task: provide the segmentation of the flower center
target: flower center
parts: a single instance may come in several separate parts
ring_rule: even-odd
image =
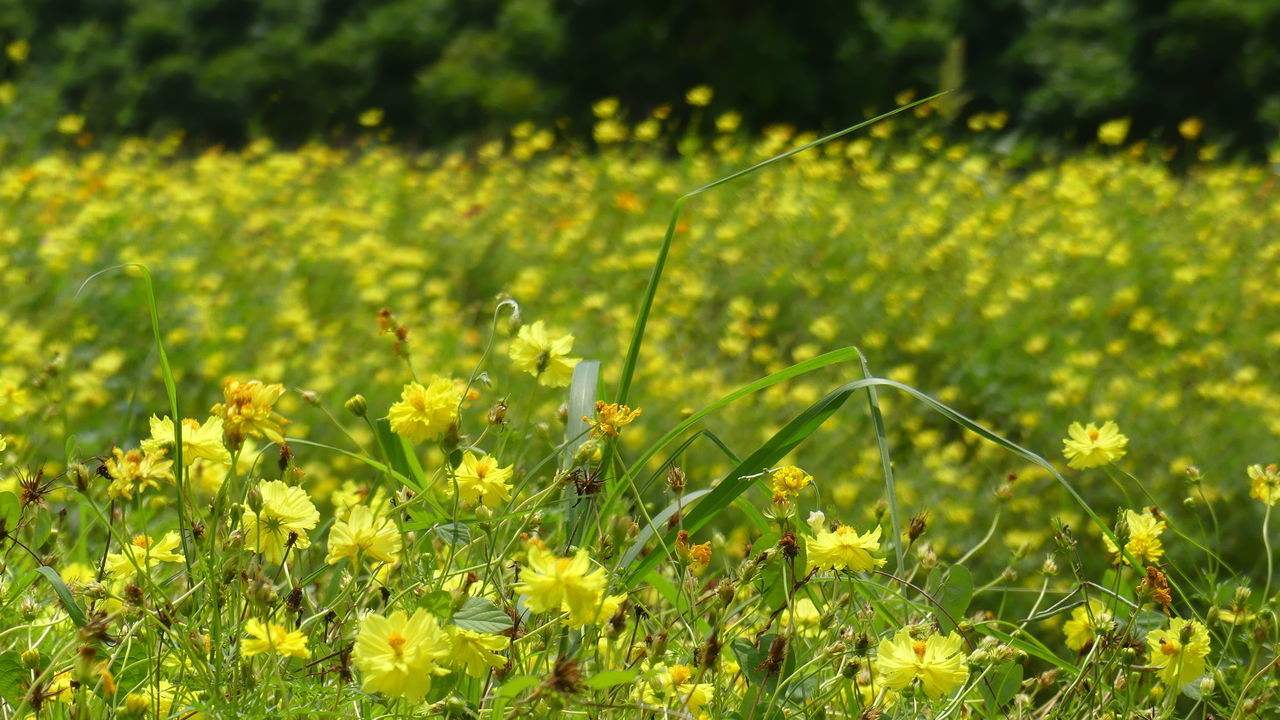
[[[919,661],[923,661],[927,645],[925,641],[921,640],[917,640],[912,644],[912,648],[918,660]]]
[[[1160,650],[1164,655],[1171,656],[1176,655],[1181,649],[1178,642],[1166,639],[1162,639],[1160,645]]]
[[[401,657],[403,653],[402,649],[407,641],[406,638],[397,632],[391,632],[387,638],[387,642],[397,657]]]
[[[146,549],[150,548],[152,544],[152,540],[148,537],[144,535],[137,535],[132,540],[132,544],[140,548]]]
[[[1099,436],[1099,430],[1089,430],[1088,434],[1091,441],[1097,441]]]

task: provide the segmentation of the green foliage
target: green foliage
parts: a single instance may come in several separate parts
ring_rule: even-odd
[[[585,119],[591,101],[613,95],[638,114],[676,98],[697,82],[716,89],[714,109],[737,108],[755,126],[781,121],[805,127],[842,125],[910,89],[922,93],[964,80],[964,94],[952,102],[953,111],[1007,110],[1020,134],[1088,142],[1100,121],[1132,115],[1135,135],[1173,138],[1182,120],[1199,116],[1216,142],[1252,150],[1266,149],[1280,125],[1280,4],[1277,0],[1180,0],[1164,3],[1118,0],[957,3],[949,0],[822,0],[798,8],[782,3],[680,2],[613,3],[558,0],[377,0],[359,2],[213,0],[7,3],[0,11],[0,41],[27,40],[32,54],[23,64],[7,60],[0,77],[16,84],[15,100],[0,111],[0,128],[11,145],[55,137],[54,124],[64,114],[82,114],[95,135],[162,134],[181,129],[203,142],[239,144],[263,135],[287,142],[351,137],[363,110],[384,109],[383,124],[403,140],[435,142],[524,120]],[[694,112],[689,121],[706,124],[710,117]]]

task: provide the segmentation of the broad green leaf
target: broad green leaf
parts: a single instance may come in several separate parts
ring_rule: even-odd
[[[464,545],[471,542],[471,532],[469,526],[463,523],[447,523],[438,525],[432,530],[446,542],[453,545]]]
[[[1023,667],[1015,662],[1009,661],[994,667],[987,675],[986,682],[977,684],[989,711],[996,713],[1015,696],[1020,688],[1023,676]]]
[[[24,667],[19,653],[13,649],[0,653],[0,698],[13,699],[22,697],[23,691],[23,684],[29,674]]]
[[[425,594],[418,601],[418,606],[426,610],[437,617],[445,618],[449,617],[452,600],[452,596],[448,591],[442,590],[436,590]]]
[[[946,579],[939,590],[936,599],[941,607],[945,612],[938,613],[938,621],[943,632],[950,632],[956,628],[956,624],[962,620],[973,594],[973,583],[971,573],[964,565],[954,565],[948,571]]]
[[[10,491],[0,492],[0,528],[6,532],[12,532],[17,526],[20,518],[21,510],[21,505],[17,496]]]
[[[488,634],[496,634],[512,629],[513,622],[511,617],[491,601],[483,598],[471,597],[453,614],[453,623],[460,628]]]
[[[87,620],[86,615],[75,600],[64,582],[57,572],[51,567],[43,566],[37,568],[37,572],[46,579],[58,596],[72,621],[79,627],[83,627]]]

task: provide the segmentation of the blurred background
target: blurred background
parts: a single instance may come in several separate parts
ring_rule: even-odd
[[[562,133],[590,137],[592,102],[610,96],[639,117],[673,101],[676,113],[689,111],[680,100],[687,88],[705,84],[716,90],[711,110],[738,110],[747,130],[778,122],[813,130],[849,125],[909,94],[960,87],[943,109],[955,125],[979,113],[1007,112],[1003,144],[1070,148],[1093,140],[1100,122],[1131,117],[1130,139],[1172,140],[1186,121],[1233,157],[1261,157],[1275,141],[1280,121],[1280,0],[881,0],[786,2],[751,0],[650,0],[634,3],[573,0],[8,0],[0,8],[0,38],[7,47],[0,79],[0,136],[10,152],[75,138],[82,144],[127,136],[159,136],[180,130],[195,143],[237,146],[262,136],[287,144],[317,139],[340,143],[374,120],[404,143],[431,146],[500,131],[524,120],[556,124]]]

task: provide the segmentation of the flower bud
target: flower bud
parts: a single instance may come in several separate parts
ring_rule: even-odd
[[[362,418],[366,417],[367,413],[367,402],[363,395],[357,394],[347,400],[344,404],[345,409],[353,415]]]

